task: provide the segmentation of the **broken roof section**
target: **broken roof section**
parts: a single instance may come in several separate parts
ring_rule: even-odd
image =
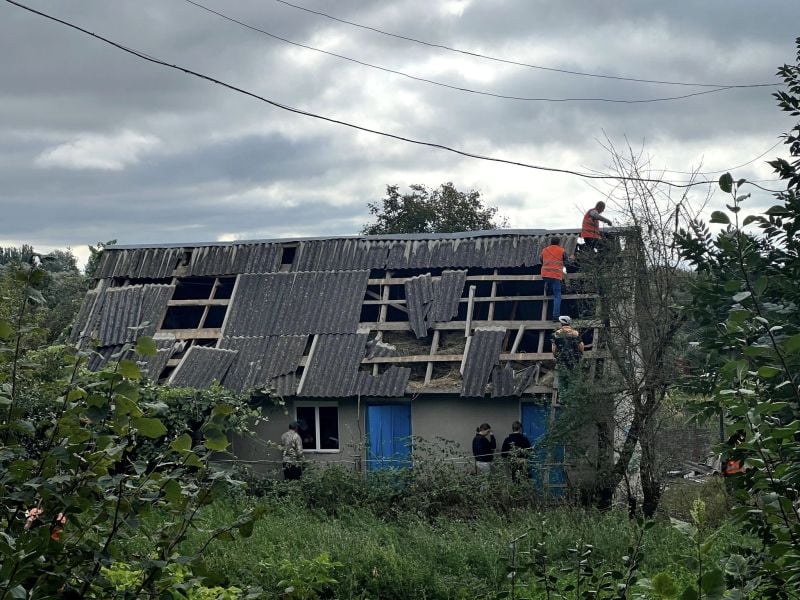
[[[72,338],[86,346],[91,338],[100,341],[94,366],[99,366],[138,335],[174,336],[175,347],[160,349],[147,366],[148,372],[158,370],[174,384],[203,387],[215,380],[238,392],[267,387],[283,395],[334,398],[357,395],[388,398],[406,395],[412,375],[416,384],[459,385],[463,396],[502,396],[523,394],[535,372],[522,360],[500,368],[500,356],[510,345],[505,326],[494,326],[493,317],[512,324],[533,314],[532,304],[524,314],[523,308],[487,310],[498,286],[504,286],[500,303],[513,301],[515,281],[530,275],[525,302],[541,302],[531,286],[540,252],[556,234],[570,255],[576,246],[579,231],[497,230],[465,233],[338,237],[143,246],[110,246],[103,250],[96,288],[86,295]],[[472,325],[472,304],[466,302],[468,283],[484,290],[481,304],[475,304],[476,325]],[[422,353],[418,347],[422,338],[429,342]],[[506,283],[499,282],[505,268]],[[471,341],[464,353],[465,337]]]

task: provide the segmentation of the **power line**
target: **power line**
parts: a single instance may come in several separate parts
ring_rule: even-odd
[[[413,75],[408,73],[385,67],[294,41],[232,17],[193,0],[183,0],[187,3],[221,18],[253,31],[267,36],[275,40],[311,51],[316,52],[367,67],[421,82],[446,88],[457,91],[509,100],[533,102],[549,102],[553,103],[576,102],[596,102],[629,104],[652,103],[679,100],[697,96],[726,91],[737,88],[726,86],[675,96],[644,99],[619,99],[595,97],[550,98],[507,95],[474,89],[445,83]]]
[[[754,158],[746,162],[736,166],[720,170],[700,172],[680,171],[665,169],[662,172],[669,173],[691,175],[711,175],[720,174],[742,168],[755,162],[766,155],[784,142],[780,140],[763,152]]]
[[[682,82],[610,75],[556,68],[496,57],[480,53],[469,51],[400,34],[393,33],[373,27],[336,17],[327,13],[310,9],[306,7],[292,3],[286,0],[274,0],[278,3],[341,23],[391,37],[427,46],[496,62],[534,69],[571,75],[643,83],[694,87],[729,88],[772,87],[778,85],[785,85],[781,82],[748,84],[721,84]]]
[[[566,174],[594,180],[638,181],[664,184],[676,188],[686,188],[713,183],[708,181],[701,181],[685,183],[678,183],[660,179],[655,179],[584,173],[568,169],[538,165],[477,154],[440,144],[415,139],[370,128],[285,105],[212,77],[184,67],[171,64],[128,47],[85,29],[79,26],[12,0],[5,0],[6,2],[22,9],[80,32],[146,61],[191,75],[253,98],[283,110],[380,136],[417,145],[435,148],[470,158],[521,167],[539,171]]]

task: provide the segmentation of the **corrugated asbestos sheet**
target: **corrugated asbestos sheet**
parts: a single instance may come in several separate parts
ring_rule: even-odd
[[[232,362],[237,353],[236,351],[200,346],[191,346],[170,378],[170,385],[197,388],[205,388],[209,386],[215,381],[222,381]]]
[[[103,347],[132,341],[143,335],[151,336],[160,325],[167,308],[167,303],[175,290],[173,285],[147,284],[114,288],[110,288],[104,291],[96,301],[85,326],[77,328],[84,330],[83,338],[97,337]],[[139,329],[132,329],[145,325]]]
[[[356,382],[360,363],[365,353],[365,346],[368,336],[367,332],[347,335],[322,335],[318,336],[315,348],[305,368],[303,385],[297,395],[301,397],[342,397],[354,395],[356,388]]]
[[[388,240],[372,240],[347,238],[345,239],[315,240],[300,242],[291,271],[312,271],[384,269],[391,244]]]
[[[541,250],[548,245],[551,235],[506,236],[493,236],[453,239],[407,240],[394,241],[389,252],[386,269],[461,267],[472,267],[495,268],[523,266],[531,266],[540,263]],[[574,252],[578,234],[574,233],[556,234],[562,239],[562,245],[570,255]]]
[[[393,345],[373,339],[367,342],[366,347],[366,358],[397,356],[397,348]]]
[[[466,279],[466,271],[444,271],[440,279],[434,281],[429,273],[408,279],[404,284],[406,301],[409,317],[409,324],[418,339],[426,336],[431,323],[449,321],[457,314],[460,300]]]
[[[277,272],[280,268],[283,246],[279,244],[237,244],[226,246],[207,246],[194,248],[190,260],[186,274],[188,276],[206,276],[233,275],[243,273],[268,273]]]
[[[127,352],[119,354],[125,345],[121,344],[101,347],[93,350],[90,355],[87,362],[87,368],[93,371],[99,370],[106,366],[108,362],[112,360],[116,361],[124,359],[135,360],[140,366],[143,376],[152,381],[156,381],[166,365],[167,361],[172,354],[175,339],[154,339],[157,351],[155,356],[144,357],[136,354],[132,344]]]
[[[270,384],[274,377],[296,372],[304,351],[308,336],[279,336],[222,338],[219,348],[238,351],[237,356],[222,382],[227,387],[239,392]]]
[[[529,386],[534,382],[536,374],[536,365],[532,365],[515,374],[514,383],[514,395],[521,396]]]
[[[279,376],[273,379],[271,383],[272,388],[275,394],[281,398],[295,395],[297,389],[298,381],[295,373],[290,373],[288,374]]]
[[[136,278],[170,278],[185,252],[182,248],[145,248],[118,250],[117,249],[109,248],[104,251],[96,274],[97,278],[115,277]]]
[[[403,397],[412,371],[407,367],[399,367],[393,365],[382,374],[375,376],[365,372],[358,372],[356,386],[357,393],[363,396],[378,397]]]
[[[493,369],[498,363],[503,339],[506,331],[504,327],[487,327],[483,328],[476,328],[472,337],[465,361],[462,377],[462,387],[461,396],[473,396],[482,397]]]
[[[370,271],[344,271],[340,272],[313,272],[240,275],[236,291],[229,307],[224,334],[229,337],[250,336],[351,333],[356,331]]]
[[[433,300],[433,288],[432,279],[430,274],[426,274],[410,278],[404,282],[404,286],[408,315],[409,325],[412,331],[418,338],[426,337],[428,324],[427,319],[431,304]]]
[[[514,392],[514,372],[512,368],[508,366],[503,367],[495,367],[492,373],[492,398],[511,396]]]
[[[445,322],[450,320],[458,314],[459,302],[462,296],[467,273],[465,270],[453,271],[447,270],[442,272],[441,278],[433,282],[433,304],[430,311],[429,317],[429,321],[434,322]]]
[[[98,298],[98,293],[94,290],[90,290],[86,294],[77,315],[74,320],[70,334],[69,341],[73,343],[77,342],[85,337],[84,331],[94,310],[96,302]]]

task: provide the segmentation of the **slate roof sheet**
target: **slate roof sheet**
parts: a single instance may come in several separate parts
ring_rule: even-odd
[[[241,275],[229,307],[224,334],[229,337],[250,336],[318,334],[329,333],[352,333],[356,331],[370,271],[344,271],[340,272],[314,272]]]
[[[307,343],[308,335],[293,336],[235,337],[226,337],[221,340],[220,348],[237,351],[237,356],[224,378],[223,382],[225,386],[237,391],[243,391],[270,384],[275,377],[296,371],[298,367]]]
[[[504,327],[475,328],[466,356],[462,377],[462,387],[461,396],[480,397],[484,395],[488,381],[494,367],[498,364],[502,343],[506,331]]]
[[[229,350],[200,346],[192,346],[186,353],[183,359],[173,373],[170,379],[170,385],[197,388],[207,388],[215,381],[222,381],[232,362],[237,353],[235,350]]]
[[[299,397],[344,397],[354,395],[360,363],[365,353],[365,345],[369,334],[363,333],[345,335],[320,335],[305,368],[303,384],[298,393]]]

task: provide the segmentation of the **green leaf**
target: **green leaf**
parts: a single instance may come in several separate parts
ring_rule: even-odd
[[[678,591],[675,581],[669,573],[661,572],[654,576],[651,581],[651,585],[654,593],[661,598],[670,598],[676,596]]]
[[[135,417],[140,417],[143,413],[135,402],[126,396],[120,395],[115,397],[115,414],[118,416],[127,415],[131,415]]]
[[[6,321],[0,319],[0,339],[7,339],[12,336],[14,331],[12,326]]]
[[[742,221],[743,226],[746,226],[754,222],[759,220],[759,216],[753,215],[749,215],[744,218],[743,223]]]
[[[228,404],[219,404],[214,406],[212,410],[212,416],[224,415],[222,416],[231,415],[234,411],[234,407]]]
[[[205,436],[204,444],[209,450],[216,451],[224,451],[227,447],[229,442],[223,431],[215,427],[210,427],[204,432]]]
[[[132,419],[132,424],[138,431],[142,435],[149,438],[157,438],[161,437],[167,433],[167,429],[161,421],[161,420],[154,418],[141,417]]]
[[[758,369],[757,373],[759,377],[766,379],[772,378],[778,375],[782,371],[776,367],[768,366],[763,366]]]
[[[138,381],[141,377],[141,372],[136,362],[128,359],[124,359],[119,362],[118,369],[118,373],[122,375],[124,378]]]
[[[17,600],[24,600],[28,597],[27,593],[25,589],[22,585],[18,585],[8,591],[8,593],[12,599]]]
[[[164,487],[165,496],[170,503],[175,504],[180,503],[183,499],[182,493],[182,488],[179,482],[175,479],[169,479]]]
[[[698,600],[698,594],[696,590],[693,585],[688,585],[684,590],[682,594],[680,595],[679,600]]]
[[[151,337],[146,336],[142,336],[137,340],[135,349],[137,353],[142,356],[148,357],[153,356],[157,353],[157,347],[155,343]]]
[[[783,343],[783,347],[784,351],[788,354],[792,354],[798,352],[800,349],[800,334],[796,334],[786,339]]]
[[[723,192],[728,193],[732,192],[733,183],[733,179],[730,173],[724,173],[719,179],[719,186]]]
[[[763,294],[767,288],[768,280],[767,276],[761,276],[755,283],[754,287],[757,295],[763,295]]]
[[[721,597],[725,590],[724,574],[720,569],[716,568],[704,573],[700,581],[701,588],[709,597]]]
[[[728,216],[724,212],[720,211],[713,211],[710,218],[710,223],[730,224],[730,220]]]
[[[238,531],[240,536],[244,538],[248,538],[252,535],[254,527],[254,521],[249,521],[239,526]]]
[[[170,448],[176,451],[187,451],[191,450],[192,442],[192,437],[188,434],[184,433],[170,443]]]

